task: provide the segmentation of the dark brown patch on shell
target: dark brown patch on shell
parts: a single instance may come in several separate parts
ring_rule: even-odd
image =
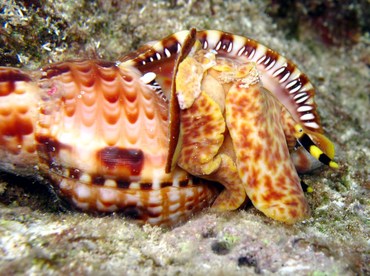
[[[42,152],[45,153],[53,153],[58,154],[61,149],[64,148],[70,148],[70,147],[64,144],[63,144],[56,140],[48,137],[46,136],[36,136],[36,140],[38,144],[37,149],[37,150]]]
[[[0,97],[2,96],[6,96],[13,92],[15,89],[15,82],[19,81],[23,81],[27,82],[31,81],[31,78],[20,70],[16,69],[8,68],[0,68]]]
[[[245,44],[245,49],[243,53],[244,54],[248,53],[248,57],[251,58],[252,58],[251,54],[255,52],[257,48],[257,42],[253,40],[248,39],[248,43]]]
[[[42,69],[44,73],[41,79],[49,79],[53,77],[58,76],[71,70],[71,69],[68,63],[66,62],[63,62],[59,63],[48,65],[43,68]]]
[[[73,71],[72,66],[78,66],[79,70],[79,71],[86,72],[90,71],[93,66],[98,66],[106,68],[115,67],[116,67],[114,62],[107,61],[101,60],[75,60],[70,62],[66,61],[48,65],[42,68],[43,73],[44,73],[41,78],[42,79],[49,79],[61,75],[66,72]]]
[[[222,45],[220,50],[226,50],[234,40],[233,35],[229,33],[222,33],[221,38],[220,40]]]
[[[6,122],[6,124],[0,124],[0,135],[3,136],[18,136],[22,141],[21,137],[24,135],[28,135],[32,133],[33,131],[33,126],[31,121],[29,118],[18,115],[20,114],[15,114],[11,119]]]
[[[276,61],[278,59],[279,55],[278,53],[270,49],[267,49],[266,54],[265,52],[266,59],[270,58],[269,59],[266,63],[264,62],[263,64],[265,67],[266,68],[270,66],[272,62]]]
[[[94,175],[96,176],[92,177],[92,184],[96,185],[103,186],[105,182],[105,178],[103,176],[99,175]]]
[[[105,169],[108,169],[108,171],[113,171],[118,170],[123,172],[127,172],[127,176],[139,176],[143,167],[144,163],[144,154],[142,150],[138,149],[130,149],[115,147],[105,147],[105,148],[97,152],[97,158]]]
[[[117,183],[117,187],[123,189],[127,189],[129,188],[131,183],[127,181],[121,180],[117,180],[116,183]]]
[[[141,183],[140,185],[140,189],[143,190],[151,190],[152,188],[152,183]]]
[[[27,82],[31,80],[31,78],[26,74],[21,71],[22,70],[11,68],[0,68],[0,82],[13,81],[11,82],[21,81],[25,81]]]

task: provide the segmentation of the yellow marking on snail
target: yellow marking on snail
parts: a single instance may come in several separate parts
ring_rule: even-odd
[[[304,130],[300,124],[296,124],[295,127],[295,136],[300,145],[302,145],[314,158],[318,160],[324,164],[336,169],[340,166],[334,161],[317,146],[313,141],[309,135]]]
[[[225,120],[223,116],[225,94],[224,89],[217,79],[211,77],[209,70],[217,66],[217,62],[215,54],[211,51],[200,50],[193,55],[190,53],[179,66],[176,76],[176,92],[180,103],[182,99],[191,104],[187,107],[180,111],[181,124],[180,139],[182,143],[181,149],[178,161],[178,165],[193,175],[197,175],[210,180],[215,180],[222,184],[225,188],[217,198],[212,207],[217,210],[223,211],[228,210],[236,210],[246,199],[246,193],[240,180],[235,162],[228,154],[223,152],[221,148],[224,144],[224,136],[226,128]],[[221,65],[218,70],[235,70],[235,68],[228,66],[222,67]],[[196,72],[198,75],[193,74],[190,79],[188,72]],[[194,92],[194,87],[199,88],[200,94]],[[211,83],[209,78],[214,79]],[[201,67],[203,70],[196,70]]]
[[[192,55],[192,53],[179,64],[179,71],[183,71],[183,74],[176,74],[176,92],[179,104],[182,110],[191,107],[195,99],[198,98],[201,92],[201,81],[205,72],[210,68],[216,64],[216,57],[215,53],[207,51],[207,52],[200,50],[200,51]],[[197,49],[201,46],[199,42],[192,47]]]

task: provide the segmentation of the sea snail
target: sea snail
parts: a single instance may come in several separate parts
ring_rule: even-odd
[[[291,61],[251,39],[215,30],[199,31],[193,30],[176,33],[156,42],[146,45],[115,62],[96,60],[75,60],[46,65],[36,72],[0,66],[0,168],[10,173],[41,178],[49,182],[58,195],[80,210],[105,213],[120,212],[140,222],[172,225],[185,220],[194,213],[208,206],[220,211],[237,209],[248,200],[259,210],[272,219],[292,223],[306,219],[310,213],[297,172],[303,173],[316,168],[321,162],[335,169],[333,142],[324,136],[314,101],[314,89],[307,77]]]

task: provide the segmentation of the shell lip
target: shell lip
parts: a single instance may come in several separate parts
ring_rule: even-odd
[[[168,156],[166,164],[165,171],[167,173],[171,172],[174,168],[177,162],[177,159],[180,146],[179,140],[180,132],[180,108],[176,93],[176,74],[178,70],[179,64],[187,57],[196,41],[196,29],[192,28],[190,31],[182,46],[179,54],[176,61],[174,69],[174,73],[172,78],[171,89],[169,115],[169,135],[168,133],[169,141],[169,147]]]

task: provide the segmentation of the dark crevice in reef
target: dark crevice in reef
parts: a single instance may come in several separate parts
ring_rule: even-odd
[[[38,210],[46,212],[55,212],[60,210],[60,204],[55,196],[46,185],[32,179],[20,177],[11,174],[1,173],[0,176],[0,180],[5,188],[0,194],[0,203],[6,205],[10,205],[22,207],[27,207],[33,210]]]

